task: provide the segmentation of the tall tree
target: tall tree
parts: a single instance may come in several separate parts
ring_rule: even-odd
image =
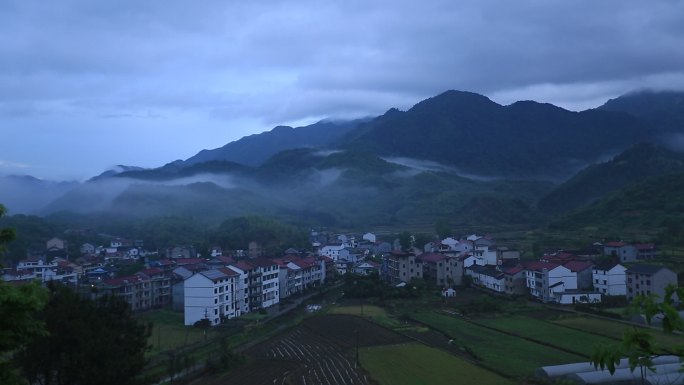
[[[120,385],[137,384],[143,382],[139,377],[145,365],[145,353],[148,348],[147,342],[150,332],[150,327],[139,323],[134,317],[128,304],[119,297],[108,296],[92,300],[81,297],[71,289],[60,285],[51,285],[50,290],[50,299],[42,313],[42,317],[49,334],[34,339],[18,357],[29,382],[44,385]]]
[[[35,313],[43,307],[47,299],[47,293],[38,285],[34,283],[20,286],[13,286],[0,279],[0,383],[9,385],[22,384],[26,383],[20,375],[17,369],[12,362],[15,355],[20,350],[36,336],[43,334],[45,330],[42,323],[34,317]],[[3,251],[5,244],[14,239],[14,230],[10,228],[0,228],[0,255]],[[5,207],[0,204],[0,218],[6,213]]]

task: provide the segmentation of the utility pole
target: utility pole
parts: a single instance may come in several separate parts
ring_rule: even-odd
[[[356,348],[355,350],[356,354],[355,367],[356,369],[359,365],[359,331],[357,328],[355,331],[356,336],[355,341],[356,339]]]

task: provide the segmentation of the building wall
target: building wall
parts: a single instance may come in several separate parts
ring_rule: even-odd
[[[626,295],[627,291],[626,284],[626,277],[625,272],[626,268],[620,265],[616,265],[612,269],[608,271],[596,269],[593,270],[593,281],[594,289],[601,294],[611,296]]]

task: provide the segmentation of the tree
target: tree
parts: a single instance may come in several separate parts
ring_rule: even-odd
[[[45,333],[44,324],[35,318],[34,314],[44,306],[47,299],[47,293],[36,283],[19,286],[13,286],[0,279],[0,383],[10,385],[26,383],[13,363],[14,356],[35,337]],[[15,238],[14,228],[0,228],[0,255],[4,252],[6,244]],[[4,216],[7,211],[4,206],[0,204],[0,217]]]
[[[407,251],[411,249],[412,245],[412,237],[410,233],[406,231],[405,231],[401,233],[400,233],[398,237],[402,252],[403,251]]]
[[[22,384],[26,383],[20,375],[17,369],[13,364],[14,355],[34,338],[46,332],[40,320],[35,319],[34,314],[43,307],[47,299],[47,294],[39,285],[34,283],[20,286],[13,286],[0,279],[0,383],[9,385]],[[0,254],[4,249],[4,245],[14,239],[14,230],[10,228],[0,228]],[[0,217],[4,216],[6,212],[5,207],[0,204]]]
[[[625,332],[622,343],[616,346],[609,346],[605,345],[595,348],[591,360],[594,365],[602,369],[607,368],[611,373],[615,373],[616,365],[623,357],[627,357],[632,371],[639,367],[653,370],[653,358],[665,355],[674,355],[684,358],[684,344],[677,346],[662,346],[657,343],[652,335],[648,330],[640,328],[634,328]],[[636,297],[631,306],[632,310],[640,314],[644,314],[649,325],[655,316],[662,316],[662,329],[668,333],[679,333],[684,332],[684,321],[680,316],[675,306],[675,298],[680,299],[684,298],[684,288],[677,288],[674,284],[666,288],[664,299],[660,301],[658,295],[640,296]]]
[[[452,229],[450,224],[448,220],[440,219],[442,220],[438,220],[435,224],[435,230],[441,240],[451,236],[452,234]]]
[[[150,326],[141,324],[135,319],[129,306],[122,298],[111,296],[101,297],[95,300],[83,298],[69,288],[61,285],[50,285],[50,299],[40,315],[50,334],[34,338],[18,356],[20,364],[28,380],[32,383],[47,385],[123,385],[140,383],[139,376],[145,364],[145,353],[148,348],[147,341],[150,334]]]

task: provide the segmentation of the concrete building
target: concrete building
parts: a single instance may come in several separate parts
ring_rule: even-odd
[[[617,262],[609,262],[594,266],[592,270],[592,276],[594,289],[601,294],[609,296],[617,296],[626,295],[626,268]]]
[[[388,253],[383,256],[383,264],[381,274],[385,280],[392,284],[397,284],[403,282],[408,282],[412,279],[423,279],[423,265],[421,260],[413,254],[398,252],[394,252]]]
[[[665,294],[665,288],[670,285],[677,285],[677,275],[671,270],[663,266],[646,264],[637,264],[627,268],[625,272],[626,284],[626,295],[628,301],[632,301],[636,296],[643,295],[649,295],[656,294],[661,302]]]
[[[201,320],[206,318],[210,321],[211,325],[216,325],[227,319],[233,318],[239,315],[238,299],[236,289],[236,285],[239,274],[230,269],[224,268],[212,270],[205,270],[192,276],[184,281],[184,292],[185,298],[184,305],[185,325],[192,325]]]

